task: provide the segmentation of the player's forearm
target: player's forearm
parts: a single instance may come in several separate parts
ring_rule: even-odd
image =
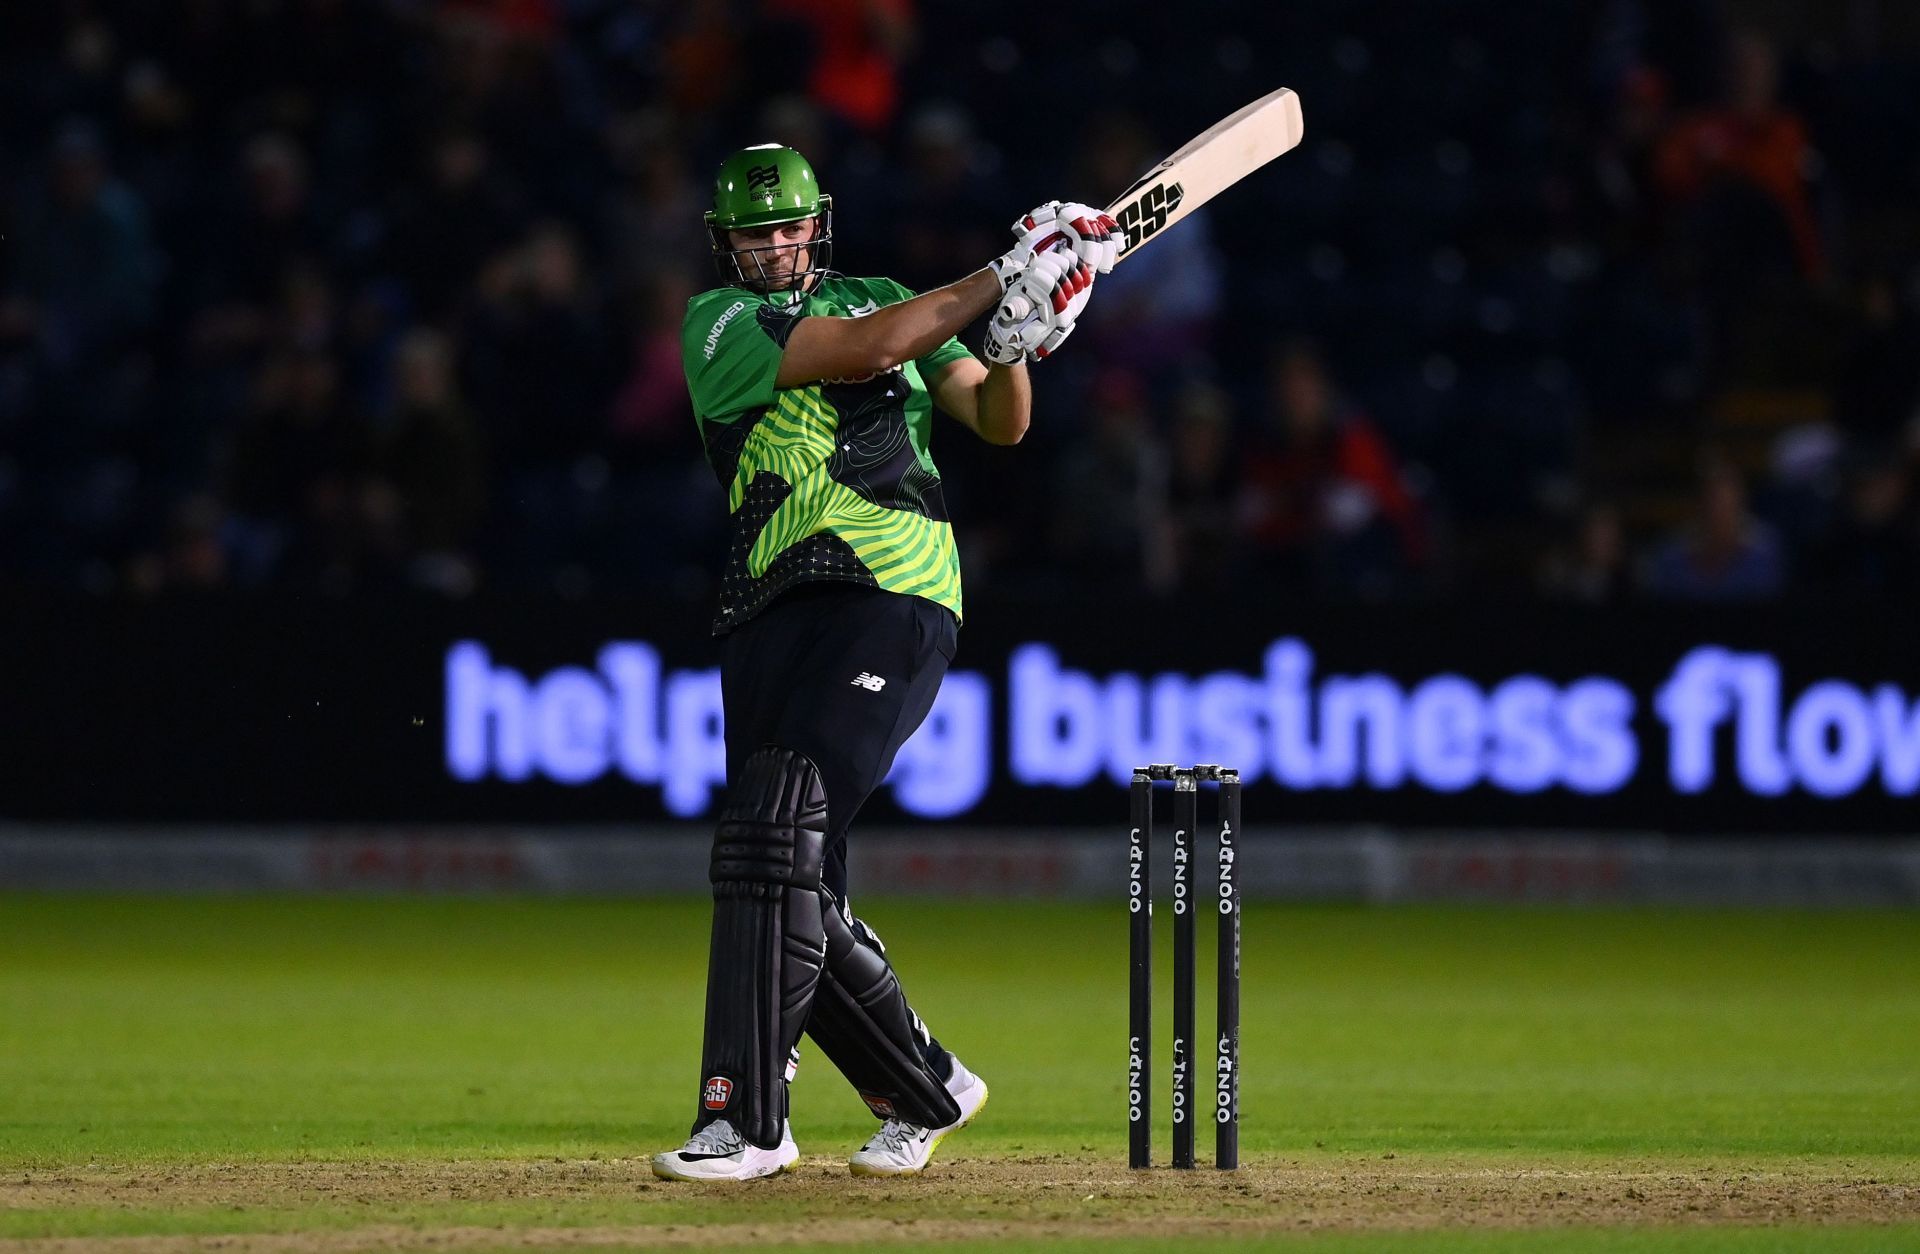
[[[966,278],[880,310],[862,320],[863,328],[884,360],[877,368],[884,369],[923,357],[947,341],[997,304],[1002,294],[1001,283],[991,270],[983,269]]]
[[[982,439],[994,444],[1007,445],[1018,443],[1028,428],[1031,411],[1031,383],[1026,366],[992,364],[980,384],[978,395],[977,430]]]

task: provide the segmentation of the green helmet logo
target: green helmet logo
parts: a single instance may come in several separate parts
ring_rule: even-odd
[[[716,174],[712,208],[704,216],[721,280],[764,292],[780,289],[796,300],[831,264],[832,198],[820,191],[812,167],[797,150],[771,143],[744,148],[724,160]],[[819,228],[805,244],[766,242],[753,247],[735,247],[728,232],[757,230],[817,218]],[[766,262],[778,250],[805,249],[804,261],[788,270],[786,261]]]
[[[761,144],[738,151],[724,161],[716,174],[712,209],[706,216],[707,225],[726,230],[779,224],[815,216],[831,208],[831,198],[821,193],[811,165],[798,151],[778,144]]]

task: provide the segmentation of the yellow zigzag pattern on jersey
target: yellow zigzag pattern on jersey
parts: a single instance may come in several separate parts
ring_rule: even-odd
[[[750,434],[742,450],[729,495],[729,511],[740,508],[746,487],[763,470],[777,475],[795,489],[766,524],[749,553],[747,567],[749,575],[760,579],[780,553],[807,536],[825,532],[844,538],[883,589],[922,596],[961,612],[961,591],[958,562],[950,524],[873,503],[826,474],[825,464],[835,450],[837,417],[818,386],[781,391]]]

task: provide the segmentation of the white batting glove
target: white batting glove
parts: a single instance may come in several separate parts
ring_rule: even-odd
[[[1033,232],[1045,232],[1049,227],[1084,261],[1099,273],[1109,273],[1126,245],[1126,236],[1114,218],[1102,211],[1079,202],[1065,202],[1054,200],[1039,206],[1013,224],[1013,231],[1017,238],[1029,237]],[[1043,236],[1032,245],[1035,252],[1043,251],[1054,241],[1050,236]]]
[[[1030,315],[1039,315],[1051,325],[1075,322],[1088,302],[1095,277],[1095,271],[1065,246],[1056,246],[1050,251],[1036,256],[1015,280],[1002,301],[1000,312],[1010,323],[1022,322]]]
[[[1046,252],[1069,238],[1056,224],[1053,206],[1059,202],[1048,202],[1015,222],[1012,229],[1016,239],[1014,247],[1005,254],[989,263],[989,267],[1000,281],[1003,293],[1007,292],[1036,256]]]
[[[1078,202],[1055,202],[1053,223],[1068,239],[1076,255],[1100,274],[1110,273],[1126,243],[1126,237],[1115,219],[1104,212]]]
[[[989,322],[983,346],[983,356],[989,361],[999,365],[1012,366],[1025,362],[1031,352],[1037,349],[1045,336],[1045,329],[1038,319],[1030,319],[1023,325],[1010,324],[996,314]]]
[[[1036,361],[1051,355],[1070,334],[1089,299],[1096,272],[1063,244],[1057,244],[1049,251],[1034,257],[1017,277],[990,322],[985,350],[989,360],[1011,365],[1017,360]]]
[[[1072,333],[1078,323],[1061,323],[1050,327],[1043,319],[1033,315],[1023,323],[1012,324],[996,315],[989,323],[983,350],[988,360],[1004,365],[1039,362],[1051,356]]]

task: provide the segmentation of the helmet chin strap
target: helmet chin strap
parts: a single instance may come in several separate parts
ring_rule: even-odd
[[[797,271],[787,276],[784,287],[775,287],[771,278],[767,275],[759,257],[754,255],[753,260],[758,276],[750,279],[742,272],[742,281],[751,288],[769,297],[785,296],[785,304],[795,304],[816,285],[820,275],[810,268],[803,272]]]

